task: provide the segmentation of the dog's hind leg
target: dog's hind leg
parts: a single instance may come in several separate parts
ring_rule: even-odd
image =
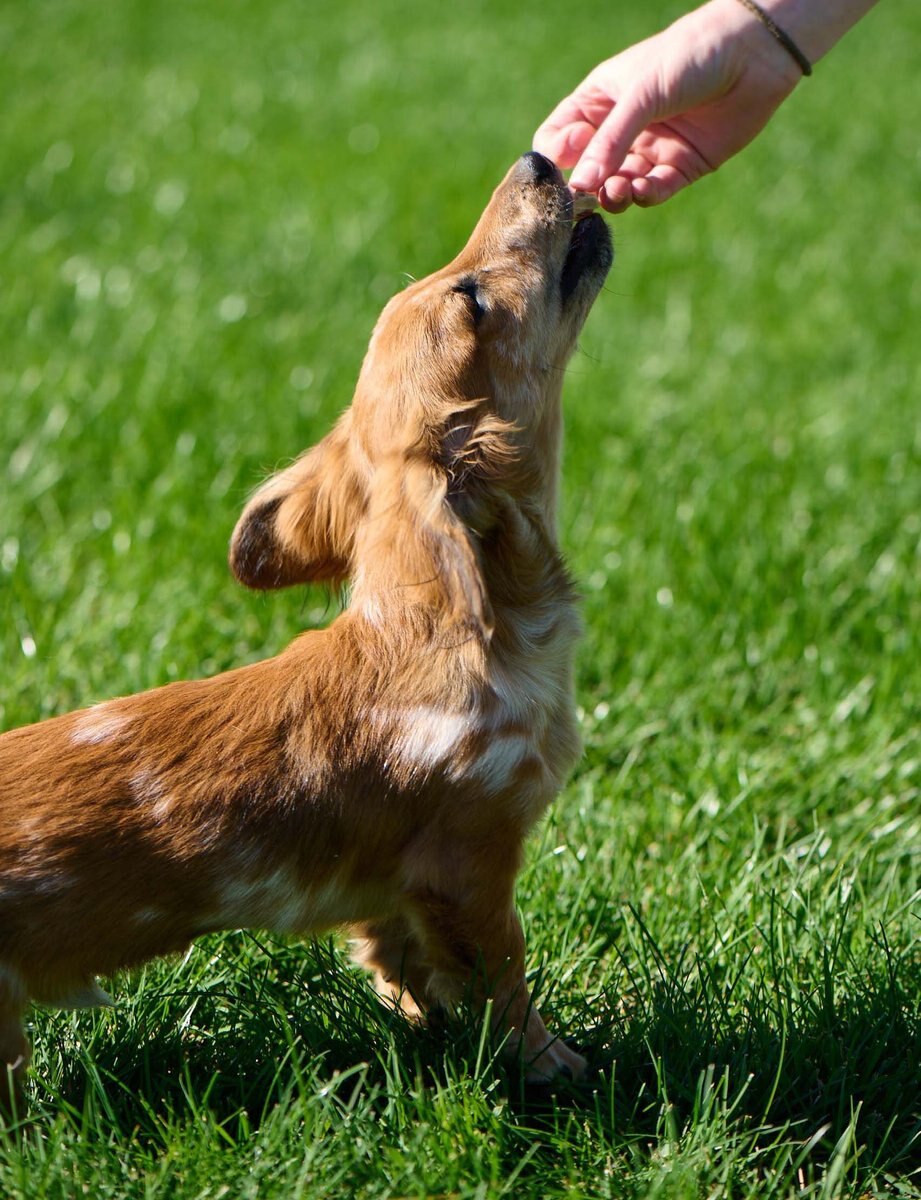
[[[374,974],[375,989],[382,998],[398,1005],[410,1019],[420,1019],[429,1005],[426,989],[428,971],[419,944],[406,920],[398,916],[353,926],[352,958]]]
[[[14,1117],[22,1114],[24,1105],[22,1087],[23,1079],[30,1060],[30,1046],[23,1027],[22,1016],[28,1000],[23,982],[17,972],[0,964],[0,1122],[5,1117]]]

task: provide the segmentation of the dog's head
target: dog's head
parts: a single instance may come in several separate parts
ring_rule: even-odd
[[[556,166],[534,152],[522,156],[499,185],[464,249],[452,263],[395,296],[384,309],[371,339],[352,405],[325,440],[262,486],[245,508],[232,538],[230,562],[237,579],[253,588],[271,588],[319,580],[336,582],[367,571],[369,556],[390,555],[414,560],[390,569],[394,584],[405,574],[442,579],[447,594],[459,587],[466,597],[451,596],[450,608],[470,607],[470,573],[476,569],[475,538],[489,527],[500,494],[534,511],[552,530],[560,435],[560,394],[564,366],[612,261],[611,240],[603,219],[595,214],[573,222],[572,198]]]

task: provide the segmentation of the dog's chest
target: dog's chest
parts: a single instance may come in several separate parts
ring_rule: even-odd
[[[500,809],[509,803],[533,820],[559,788],[579,754],[580,743],[573,702],[572,663],[579,627],[574,605],[556,603],[552,606],[505,611],[497,615],[497,629],[486,659],[484,672],[462,706],[442,706],[434,696],[430,704],[388,707],[375,713],[371,722],[381,737],[382,770],[406,785],[423,785],[437,777],[463,794],[493,797]]]
[[[520,730],[532,746],[534,754],[542,759],[558,786],[578,755],[580,746],[573,695],[573,663],[580,627],[575,605],[559,603],[552,606],[524,609],[505,614],[506,634],[498,638],[489,660],[488,675],[489,687],[497,702],[496,723]]]
[[[560,605],[497,614],[497,629],[486,660],[485,676],[463,710],[446,712],[437,707],[415,710],[397,734],[396,755],[413,770],[436,771],[469,803],[475,796],[488,801],[490,818],[505,822],[510,816],[528,825],[539,817],[561,786],[579,754],[580,742],[572,694],[572,662],[579,628],[574,606]]]

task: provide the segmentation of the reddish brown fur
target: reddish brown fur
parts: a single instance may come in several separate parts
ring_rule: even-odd
[[[573,592],[556,546],[555,515],[562,368],[610,263],[610,243],[601,218],[588,218],[571,244],[571,203],[558,171],[527,155],[507,174],[458,260],[391,300],[375,329],[352,406],[326,439],[255,494],[234,531],[230,563],[242,582],[261,589],[323,579],[352,581],[351,605],[326,631],[304,634],[276,658],[207,680],[174,684],[7,733],[0,740],[0,1061],[21,1077],[29,1055],[20,1019],[28,1001],[77,1006],[104,1001],[94,977],[181,948],[205,931],[250,924],[306,933],[339,924],[353,927],[359,959],[376,972],[379,990],[412,1013],[458,1000],[475,972],[513,1046],[522,1041],[532,1078],[582,1070],[582,1060],[550,1036],[530,1003],[524,979],[524,944],[512,897],[523,839],[562,782],[579,749],[571,696],[571,660],[577,629]]]

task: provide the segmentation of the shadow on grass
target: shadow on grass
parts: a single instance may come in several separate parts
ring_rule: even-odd
[[[547,1089],[526,1086],[520,1072],[482,1063],[480,1024],[475,1017],[453,1021],[448,1029],[413,1027],[379,1002],[361,974],[345,969],[331,942],[304,947],[273,943],[266,956],[252,955],[251,935],[231,935],[220,940],[220,969],[207,962],[208,982],[190,989],[179,971],[159,987],[141,988],[142,1001],[131,1002],[128,984],[117,1012],[96,1017],[92,1037],[73,1046],[74,1019],[63,1015],[49,1021],[59,1040],[58,1077],[35,1084],[39,1105],[48,1115],[68,1108],[77,1120],[88,1099],[116,1129],[156,1141],[158,1123],[208,1112],[208,1119],[231,1127],[243,1113],[250,1128],[300,1088],[308,1099],[339,1071],[352,1075],[343,1102],[357,1089],[384,1104],[388,1090],[444,1083],[475,1071],[505,1099],[518,1129],[557,1138],[573,1116],[613,1153],[630,1145],[653,1146],[665,1135],[677,1140],[700,1119],[702,1081],[723,1080],[721,1104],[732,1130],[787,1130],[790,1141],[807,1141],[823,1128],[814,1152],[829,1155],[856,1115],[861,1165],[878,1172],[908,1172],[921,1166],[921,962],[909,957],[897,964],[882,946],[878,965],[836,992],[835,980],[824,974],[810,990],[801,979],[795,995],[765,981],[742,1000],[698,960],[635,991],[632,1003],[617,995],[595,1002],[583,1012],[582,1033],[571,1040],[590,1058],[590,1074],[582,1085]]]
[[[438,1025],[415,1027],[377,998],[364,972],[349,968],[332,942],[286,943],[239,932],[205,940],[216,949],[192,975],[178,963],[173,970],[128,976],[115,983],[116,1007],[93,1014],[45,1013],[35,1033],[34,1107],[49,1116],[64,1108],[77,1120],[89,1104],[117,1129],[156,1136],[156,1121],[204,1111],[219,1125],[245,1113],[249,1126],[257,1126],[267,1112],[300,1090],[308,1097],[339,1073],[349,1073],[355,1087],[391,1087],[396,1070],[407,1087],[420,1073],[425,1080],[435,1080],[458,1048]],[[469,1045],[478,1035],[472,1023],[459,1027],[459,1043]]]
[[[817,1159],[828,1157],[853,1124],[862,1167],[881,1173],[921,1171],[921,960],[912,948],[898,964],[886,943],[880,942],[878,958],[857,974],[853,968],[834,978],[832,955],[822,953],[818,978],[809,981],[800,970],[795,993],[766,978],[743,999],[733,995],[734,985],[716,978],[705,962],[695,959],[682,974],[666,971],[631,1002],[617,995],[585,1012],[580,1049],[589,1057],[594,1078],[571,1098],[575,1107],[592,1112],[599,1132],[612,1143],[618,1139],[650,1144],[665,1136],[678,1140],[701,1119],[702,1083],[722,1091],[721,1106],[737,1132],[787,1130],[790,1140],[813,1143]],[[558,1102],[519,1091],[515,1105],[538,1129]]]

